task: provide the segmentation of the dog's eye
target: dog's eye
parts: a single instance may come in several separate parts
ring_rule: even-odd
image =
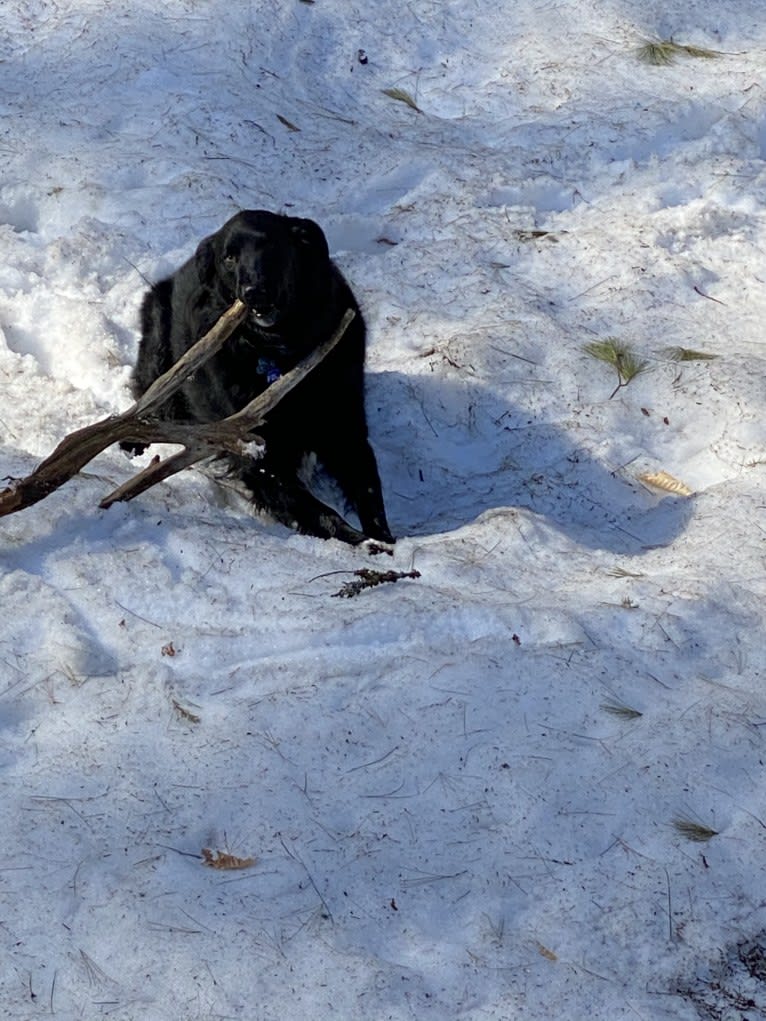
[[[228,267],[234,266],[236,262],[236,259],[234,255],[229,254],[224,256],[223,260],[223,264]]]

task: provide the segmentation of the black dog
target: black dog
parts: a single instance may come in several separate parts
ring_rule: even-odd
[[[162,417],[209,424],[239,410],[334,332],[346,308],[357,314],[334,350],[277,405],[258,432],[265,441],[264,457],[228,456],[229,468],[249,488],[254,505],[301,532],[357,544],[368,538],[393,542],[386,518],[376,460],[368,440],[364,401],[365,324],[349,286],[329,256],[326,238],[316,222],[262,211],[242,211],[230,219],[219,231],[202,241],[193,257],[171,276],[155,285],[145,296],[142,308],[142,339],[131,387],[137,398],[191,346],[206,333],[237,297],[249,307],[249,316],[217,353],[180,388],[161,410]],[[313,452],[337,483],[360,520],[361,532],[311,493],[298,475],[305,456]]]

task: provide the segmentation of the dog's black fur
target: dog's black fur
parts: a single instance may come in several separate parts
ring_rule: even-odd
[[[393,542],[386,518],[376,460],[368,440],[364,401],[365,323],[349,286],[330,258],[323,230],[313,221],[261,211],[244,211],[233,216],[219,231],[202,241],[193,257],[171,276],[155,285],[145,296],[142,308],[142,338],[131,388],[137,398],[189,348],[208,331],[237,297],[249,307],[250,315],[217,353],[178,390],[160,412],[165,418],[210,423],[236,412],[332,334],[347,308],[357,314],[335,349],[277,405],[258,432],[265,441],[265,455],[257,460],[245,456],[228,458],[231,471],[245,483],[256,506],[301,532],[356,544],[367,538]],[[329,475],[335,479],[360,520],[361,532],[313,495],[298,476],[305,455],[314,452]]]

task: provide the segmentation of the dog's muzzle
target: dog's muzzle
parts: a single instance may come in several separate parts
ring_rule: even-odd
[[[241,299],[248,307],[250,311],[250,316],[257,326],[267,329],[274,326],[280,317],[279,307],[273,303],[259,287],[245,287],[241,293]]]
[[[279,311],[277,307],[272,305],[251,307],[250,312],[251,319],[260,327],[266,329],[273,327],[277,322],[279,318]]]

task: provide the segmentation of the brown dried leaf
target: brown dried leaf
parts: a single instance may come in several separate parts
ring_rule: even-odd
[[[693,496],[693,491],[687,485],[665,471],[661,471],[650,473],[643,473],[638,476],[640,481],[654,488],[680,496]]]
[[[203,863],[207,866],[219,870],[232,870],[245,869],[254,865],[256,860],[254,857],[242,858],[233,855],[227,852],[217,851],[213,852],[210,848],[202,848],[201,853],[203,859]]]
[[[557,955],[553,951],[546,947],[540,942],[536,942],[535,945],[540,955],[551,961],[557,961],[558,959]]]

